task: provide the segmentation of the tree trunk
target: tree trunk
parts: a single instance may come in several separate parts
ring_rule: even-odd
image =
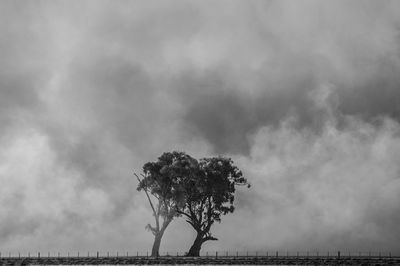
[[[192,257],[196,257],[200,256],[200,250],[202,245],[204,241],[203,240],[203,235],[198,233],[196,238],[188,253],[187,252],[187,256]]]
[[[161,230],[160,232],[158,232],[155,236],[155,237],[152,249],[151,256],[154,257],[158,257],[159,255],[159,250],[163,233]]]

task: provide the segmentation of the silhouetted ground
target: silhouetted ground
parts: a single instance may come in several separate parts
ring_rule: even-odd
[[[153,258],[145,256],[130,256],[128,257],[39,257],[29,257],[20,258],[16,257],[6,258],[0,258],[0,265],[143,265],[166,264],[170,265],[179,264],[206,265],[400,265],[400,257],[371,257],[367,256],[355,257],[299,256],[282,256],[276,257],[268,256],[250,256],[206,257],[192,257],[162,256],[157,258]]]

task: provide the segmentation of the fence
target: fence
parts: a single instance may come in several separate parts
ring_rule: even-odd
[[[392,252],[388,251],[341,251],[294,251],[234,251],[230,250],[223,251],[203,251],[200,253],[200,257],[340,257],[392,257]],[[128,257],[150,257],[151,253],[148,251],[139,251],[131,252],[127,251],[123,252],[118,251],[114,252],[107,251],[83,252],[75,251],[77,252],[56,252],[0,252],[0,258],[58,258],[82,258],[87,257],[91,258]],[[159,256],[176,257],[181,257],[186,256],[186,252],[172,251],[162,251]],[[394,256],[398,256],[398,254],[394,254]]]
[[[84,254],[79,252],[54,252],[40,253],[42,252],[12,255],[11,251],[5,257],[3,252],[0,258],[0,265],[133,265],[156,264],[174,264],[219,265],[223,264],[228,265],[240,265],[244,264],[263,265],[400,265],[400,256],[394,256],[390,253],[378,252],[338,252],[327,252],[323,254],[319,251],[309,252],[282,252],[278,251],[270,252],[266,251],[262,252],[217,251],[215,252],[207,251],[202,253],[200,257],[185,257],[183,253],[176,253],[166,252],[162,253],[160,257],[150,257],[148,252],[85,252]]]

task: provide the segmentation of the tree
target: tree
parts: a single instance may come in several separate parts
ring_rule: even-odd
[[[197,161],[185,153],[176,151],[174,152],[168,152],[161,155],[156,162],[149,162],[143,165],[143,170],[142,179],[135,173],[136,176],[139,182],[137,189],[139,191],[144,190],[152,210],[155,221],[155,226],[148,224],[145,228],[152,232],[155,238],[153,244],[151,256],[158,257],[162,237],[167,227],[175,216],[180,216],[180,213],[176,211],[184,206],[183,196],[184,196],[180,182],[193,171],[189,169],[197,167]],[[162,223],[160,223],[160,217],[162,217]],[[155,199],[155,205],[153,202]]]
[[[218,157],[201,159],[193,170],[181,183],[185,194],[185,204],[179,209],[177,209],[177,213],[186,217],[186,220],[195,230],[198,234],[186,256],[199,256],[201,247],[204,242],[211,240],[219,240],[211,234],[210,228],[215,221],[220,222],[221,216],[234,212],[234,194],[236,185],[246,185],[250,188],[250,185],[244,177],[241,171],[235,166],[230,158]]]

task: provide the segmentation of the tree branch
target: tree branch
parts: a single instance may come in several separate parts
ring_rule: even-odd
[[[191,216],[184,212],[183,211],[177,210],[177,213],[184,215],[190,219],[191,219]]]
[[[208,215],[207,220],[207,225],[204,231],[208,233],[210,229],[213,222],[212,219],[212,207],[211,198],[209,195],[208,200],[208,208],[207,217]]]
[[[156,235],[158,231],[157,232],[156,228],[152,227],[150,224],[146,224],[148,225],[144,228],[152,232],[154,236],[155,235]]]
[[[147,190],[147,188],[144,189],[144,190],[149,202],[151,207],[153,211],[153,213],[155,217],[157,223],[157,213],[152,202]],[[134,172],[134,174],[137,178],[140,184],[141,181],[138,175]],[[146,176],[144,176],[141,174],[144,178]]]
[[[167,227],[172,220],[171,218],[168,218],[163,220],[163,224],[161,228],[160,232],[164,232]]]
[[[203,214],[204,202],[205,204],[206,198],[202,198],[204,199],[201,201],[200,209],[198,210],[199,216],[199,224],[200,222],[202,227]]]
[[[219,240],[218,239],[212,236],[207,236],[201,240],[204,242],[210,240],[217,241],[215,240]]]
[[[200,226],[202,224],[200,224],[198,220],[197,222],[197,217],[195,213],[193,212],[192,207],[190,201],[188,203],[188,207],[190,214],[191,217],[190,218],[195,224]]]
[[[191,220],[188,219],[186,220],[185,221],[190,224],[193,228],[197,228],[195,226]],[[196,230],[197,230],[198,229],[196,229]]]

